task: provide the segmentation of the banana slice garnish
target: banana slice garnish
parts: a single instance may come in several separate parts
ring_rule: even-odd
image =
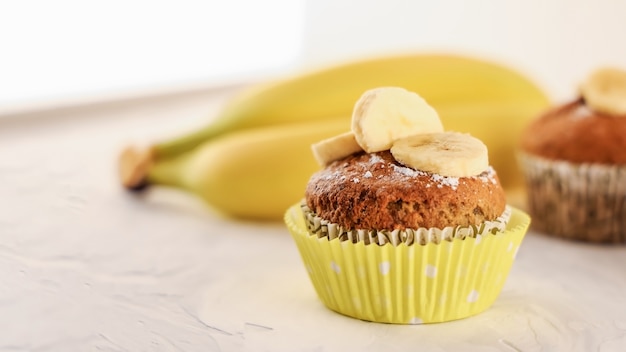
[[[604,67],[593,72],[580,86],[580,91],[587,105],[593,110],[602,113],[619,116],[626,116],[626,71],[610,67]]]
[[[487,170],[489,166],[487,148],[483,142],[478,139],[467,134],[455,132],[418,134],[395,141],[391,149],[391,153],[397,161],[411,168],[444,176],[459,177],[476,176]]]
[[[355,153],[363,150],[356,140],[353,132],[348,132],[326,139],[316,143],[311,146],[313,154],[316,160],[321,166],[325,166],[332,162],[343,158]]]
[[[383,87],[370,90],[364,93],[355,105],[352,120],[352,131],[324,140],[312,145],[313,154],[318,163],[323,166],[357,152],[364,150],[369,153],[389,150],[397,161],[411,168],[444,176],[465,177],[478,175],[487,170],[489,166],[487,147],[483,142],[467,134],[452,132],[444,132],[442,124],[436,111],[419,95],[397,87]]]
[[[408,136],[423,133],[443,132],[443,126],[436,111],[419,95],[398,87],[382,87],[366,91],[355,104],[352,117],[352,129],[358,143],[366,152],[371,153],[390,149],[394,141]]]

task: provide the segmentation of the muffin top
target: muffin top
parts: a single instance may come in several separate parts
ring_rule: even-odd
[[[521,149],[527,153],[553,160],[563,160],[576,163],[626,164],[626,115],[620,116],[599,112],[590,108],[582,97],[574,101],[551,109],[532,122],[524,132],[521,142]]]
[[[306,207],[318,218],[346,229],[356,230],[389,231],[421,228],[474,227],[483,230],[485,222],[497,221],[506,211],[505,193],[494,170],[489,165],[487,147],[479,140],[467,134],[444,130],[437,112],[418,95],[398,87],[382,87],[366,91],[357,102],[353,111],[351,131],[319,142],[312,146],[313,154],[324,168],[311,176],[305,191]]]
[[[475,176],[463,177],[442,176],[437,174],[413,169],[400,164],[388,150],[374,153],[359,152],[333,162],[312,176],[306,188],[305,196],[307,205],[315,214],[328,221],[350,229],[368,229],[385,230],[427,228],[433,227],[442,229],[449,226],[479,226],[482,222],[495,220],[504,212],[506,204],[505,195],[494,169],[490,168]]]
[[[577,163],[588,163],[618,165],[626,164],[626,70],[610,67],[602,67],[592,72],[580,86],[580,97],[574,101],[554,108],[546,112],[530,124],[522,136],[520,148],[525,152],[552,160],[561,160]]]

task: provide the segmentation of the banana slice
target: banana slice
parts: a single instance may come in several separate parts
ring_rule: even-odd
[[[397,161],[411,168],[444,176],[461,177],[466,177],[478,175],[488,169],[489,165],[487,148],[483,142],[478,139],[467,134],[455,132],[419,134],[398,140],[392,145],[391,152]]]
[[[419,95],[398,87],[382,87],[366,91],[355,104],[352,117],[352,129],[360,146],[369,153],[381,151],[390,149],[394,141],[401,138],[421,133],[443,132],[443,126],[436,111]]]
[[[619,115],[626,116],[626,71],[615,68],[605,67],[594,71],[580,87],[581,93],[587,105],[592,109],[598,112],[613,115]]]
[[[316,143],[311,146],[313,154],[316,160],[321,166],[325,166],[332,162],[343,158],[355,153],[363,150],[356,140],[353,132],[348,132],[326,139]]]

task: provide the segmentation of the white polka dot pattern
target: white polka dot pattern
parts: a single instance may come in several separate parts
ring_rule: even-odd
[[[384,245],[344,242],[311,236],[303,224],[304,220],[301,214],[297,219],[302,225],[302,231],[290,229],[307,268],[312,270],[309,276],[321,301],[332,310],[361,320],[405,324],[422,324],[454,320],[477,314],[491,306],[501,291],[527,227],[518,226],[518,230],[495,235],[484,235],[479,239],[473,238],[457,239],[438,244],[432,243],[421,245]],[[527,217],[514,214],[511,222],[526,225],[530,222]]]
[[[472,290],[467,297],[467,301],[468,303],[472,303],[477,301],[479,297],[479,292],[475,290]]]
[[[341,273],[341,269],[340,266],[333,261],[331,261],[330,265],[332,270],[336,273],[339,274]]]
[[[437,269],[435,266],[428,264],[430,265],[426,265],[425,271],[425,275],[430,278],[435,278],[437,274]]]
[[[417,317],[414,317],[409,320],[409,324],[414,325],[424,324],[422,319]]]
[[[389,272],[391,267],[390,262],[386,261],[381,263],[380,262],[379,269],[382,275],[387,275]]]

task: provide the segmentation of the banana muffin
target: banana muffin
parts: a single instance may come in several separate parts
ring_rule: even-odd
[[[285,223],[295,241],[318,297],[328,308],[345,315],[368,321],[404,324],[434,323],[464,318],[479,313],[490,307],[499,295],[530,222],[526,214],[506,204],[505,194],[495,171],[488,163],[488,150],[481,141],[467,134],[444,131],[437,114],[421,97],[397,87],[385,87],[366,92],[354,107],[352,131],[313,144],[313,154],[323,167],[311,176],[300,202],[286,211]]]
[[[581,97],[545,112],[528,126],[521,139],[519,159],[526,178],[528,211],[533,218],[533,227],[540,232],[557,237],[590,242],[615,243],[626,243],[626,72],[614,69],[599,69],[591,74],[581,87]]]

